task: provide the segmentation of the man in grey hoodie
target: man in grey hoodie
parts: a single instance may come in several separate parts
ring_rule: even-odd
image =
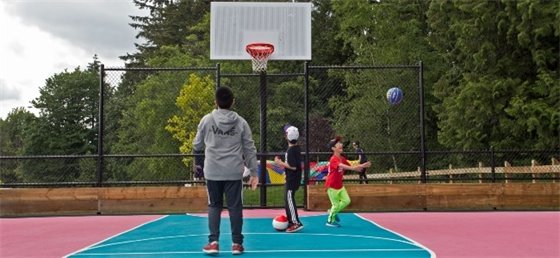
[[[234,100],[233,91],[228,87],[220,87],[216,91],[215,102],[218,108],[201,118],[193,144],[194,153],[200,153],[204,152],[205,156],[203,169],[208,193],[208,209],[209,243],[203,247],[203,252],[207,254],[219,254],[219,241],[221,213],[225,194],[230,220],[233,244],[231,252],[235,255],[244,253],[242,229],[243,223],[243,211],[242,194],[244,165],[250,170],[250,178],[248,182],[254,191],[258,184],[256,151],[251,130],[246,120],[235,112],[230,110]]]

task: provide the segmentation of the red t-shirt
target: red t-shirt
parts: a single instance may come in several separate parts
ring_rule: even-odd
[[[343,180],[344,170],[338,165],[341,164],[345,164],[350,166],[350,163],[343,157],[337,157],[336,155],[332,155],[330,159],[328,169],[328,173],[325,185],[326,188],[341,189],[343,186]]]

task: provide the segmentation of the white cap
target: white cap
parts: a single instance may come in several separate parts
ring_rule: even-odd
[[[290,126],[285,130],[287,138],[290,141],[294,140],[298,140],[299,136],[299,132],[297,128],[293,126]]]

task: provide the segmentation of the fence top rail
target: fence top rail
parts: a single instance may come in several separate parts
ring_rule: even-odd
[[[96,154],[90,154],[84,155],[86,154],[82,155],[36,155],[16,156],[0,156],[0,160],[29,159],[62,159],[73,158],[77,159],[82,158],[97,158],[100,156]]]
[[[396,69],[411,68],[416,69],[420,68],[420,64],[408,65],[404,65],[400,64],[402,65],[309,65],[308,68],[311,69]]]
[[[237,74],[239,73],[234,74],[222,73],[219,75],[222,77],[260,77],[260,74],[258,73],[249,73]],[[266,76],[269,77],[292,77],[290,76],[296,77],[301,76],[305,76],[305,73],[283,73],[271,74],[267,73]]]
[[[181,71],[194,70],[198,71],[203,70],[209,70],[214,71],[219,69],[216,67],[160,67],[162,68],[156,67],[132,67],[128,68],[124,67],[107,67],[103,69],[106,71]]]
[[[493,153],[497,154],[514,153],[556,153],[560,156],[560,150],[532,150],[512,149],[496,150],[489,149],[485,150],[426,150],[426,154],[451,154],[472,153]]]

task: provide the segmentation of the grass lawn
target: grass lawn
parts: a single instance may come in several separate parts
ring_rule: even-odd
[[[267,199],[266,203],[267,207],[284,207],[284,185],[266,185],[267,192],[266,193]],[[248,188],[244,190],[244,198],[243,202],[245,207],[256,206],[260,206],[260,187],[253,191]],[[301,186],[296,193],[296,203],[299,207],[303,205],[303,189]]]

